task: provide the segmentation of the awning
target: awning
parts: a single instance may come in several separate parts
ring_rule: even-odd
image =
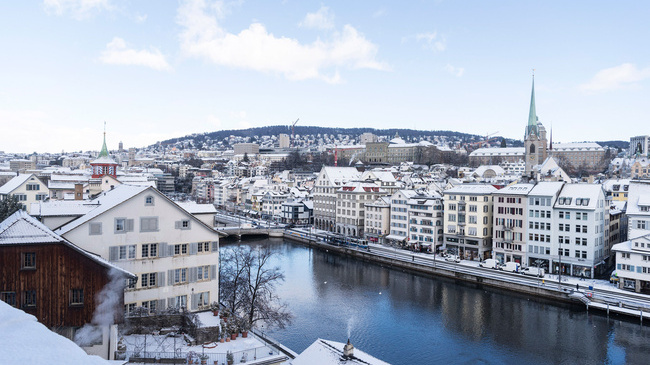
[[[386,239],[389,239],[399,241],[403,241],[407,239],[407,237],[405,236],[393,235],[390,235],[386,236]]]

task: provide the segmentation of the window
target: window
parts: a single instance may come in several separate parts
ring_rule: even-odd
[[[140,220],[140,232],[151,232],[158,231],[158,217],[141,217]]]
[[[174,255],[186,255],[188,251],[188,244],[178,244],[174,245]]]
[[[197,303],[198,307],[203,307],[208,306],[210,302],[209,299],[209,292],[202,292],[197,294]]]
[[[120,260],[131,259],[135,259],[136,255],[136,245],[126,245],[124,246],[119,246],[119,254],[118,259]]]
[[[136,303],[127,303],[129,304],[125,304],[125,313],[128,315],[133,312],[136,308]]]
[[[134,289],[136,288],[136,284],[137,280],[136,278],[128,278],[130,279],[126,279],[126,283],[125,285],[127,289]]]
[[[182,308],[186,308],[187,306],[187,297],[186,295],[176,296],[175,301],[176,307]]]
[[[102,223],[100,222],[94,222],[89,224],[89,235],[101,235],[102,233]]]
[[[11,306],[16,307],[16,293],[14,292],[1,292],[0,295],[0,300],[4,301],[6,303]]]
[[[181,269],[175,269],[174,272],[174,284],[179,284],[187,282],[187,271],[186,267]]]
[[[637,229],[646,229],[646,221],[640,220],[638,220],[637,223]]]
[[[40,190],[40,186],[41,185],[37,184],[30,183],[26,185],[26,189],[29,191],[36,191]]]
[[[83,289],[71,289],[70,292],[70,304],[71,306],[78,305],[83,305],[84,303],[84,294]]]
[[[157,301],[155,300],[151,300],[153,301],[148,301],[142,302],[142,307],[148,310],[149,313],[155,313],[157,309]]]
[[[36,291],[34,290],[26,290],[28,291],[24,291],[22,297],[22,301],[23,307],[36,307]]]
[[[150,205],[154,205],[154,197],[152,196],[146,196],[145,199],[145,205],[152,206]]]
[[[126,219],[124,218],[116,218],[115,221],[115,232],[117,233],[121,233],[126,231],[126,226],[125,228],[126,223]]]
[[[142,258],[151,257],[157,257],[157,243],[153,243],[149,244],[142,244],[142,255],[141,253]]]
[[[22,253],[21,268],[22,269],[34,269],[36,268],[35,257],[35,253],[33,252],[25,252],[27,253]]]
[[[207,265],[205,266],[199,266],[198,269],[197,280],[209,280],[209,266]]]
[[[145,273],[141,275],[142,279],[141,280],[141,286],[144,288],[149,287],[153,287],[157,286],[157,273]]]
[[[210,247],[210,242],[199,242],[198,245],[198,252],[211,252]]]

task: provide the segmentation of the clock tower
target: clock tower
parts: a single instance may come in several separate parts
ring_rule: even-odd
[[[532,86],[530,108],[528,122],[526,127],[524,140],[525,152],[525,175],[530,177],[533,171],[534,166],[538,165],[543,163],[547,157],[547,146],[546,131],[543,125],[539,122],[536,114],[534,84],[534,74]]]
[[[108,175],[116,178],[118,164],[111,158],[109,156],[106,143],[106,132],[104,132],[104,136],[103,145],[98,157],[98,158],[90,163],[92,167],[92,179],[99,178],[103,176]]]

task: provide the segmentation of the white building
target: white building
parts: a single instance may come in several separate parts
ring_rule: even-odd
[[[627,209],[626,213],[628,218],[628,239],[633,239],[650,233],[650,181],[645,181],[635,180],[630,183],[629,187]]]
[[[608,220],[609,208],[605,203],[605,195],[601,184],[565,184],[560,193],[555,203],[553,213],[553,219],[556,225],[551,238],[551,252],[559,254],[553,258],[552,271],[556,273],[561,265],[562,274],[583,277],[593,278],[595,274],[603,272],[606,268],[604,263],[608,236]]]
[[[154,188],[122,185],[95,198],[91,203],[98,206],[82,216],[62,226],[56,232],[73,243],[108,260],[113,264],[137,275],[139,280],[126,289],[124,301],[127,314],[139,305],[152,311],[170,307],[185,307],[194,311],[207,308],[211,302],[218,299],[218,234],[212,228],[193,216]]]
[[[513,261],[524,265],[527,261],[526,257],[527,247],[526,227],[528,202],[527,196],[534,186],[533,184],[514,184],[503,188],[493,193],[494,200],[493,225],[494,223],[493,236],[493,250],[492,257],[503,263]],[[550,232],[548,232],[548,237],[550,241]]]
[[[390,197],[380,197],[372,202],[365,204],[366,215],[365,216],[365,236],[368,241],[383,243],[385,237],[389,234],[390,228]]]
[[[444,217],[443,212],[443,203],[441,194],[424,190],[417,190],[416,194],[407,199],[408,213],[408,225],[409,243],[414,249],[423,251],[434,252],[441,248],[444,245],[443,234]]]
[[[32,203],[43,201],[48,197],[48,190],[45,184],[33,174],[23,174],[14,177],[6,183],[0,187],[0,201],[6,199],[10,196],[15,196],[22,205],[24,210],[30,213]]]
[[[386,195],[386,190],[380,188],[377,183],[353,181],[342,186],[337,190],[336,209],[336,233],[342,234],[355,237],[362,237],[365,229],[365,204],[374,202],[378,197]]]
[[[538,182],[528,194],[527,218],[527,228],[525,236],[527,251],[527,260],[523,262],[525,266],[540,267],[548,269],[552,258],[557,257],[557,252],[551,242],[553,236],[553,232],[557,230],[557,226],[553,214],[553,207],[565,182]]]
[[[353,180],[358,180],[362,174],[356,168],[350,167],[340,167],[324,166],[321,170],[315,182],[313,191],[314,211],[314,224],[316,228],[333,232],[336,230],[336,202],[338,189],[345,184]]]
[[[619,278],[619,288],[624,289],[630,289],[635,291],[648,293],[650,290],[650,233],[627,241],[617,244],[612,247],[612,251],[616,253],[616,271]]]

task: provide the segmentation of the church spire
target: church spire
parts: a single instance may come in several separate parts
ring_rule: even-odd
[[[527,129],[527,135],[532,134],[537,134],[537,118],[535,104],[534,80],[534,70],[533,68],[532,85],[531,98],[529,115]]]
[[[106,122],[104,122],[104,132],[103,145],[98,157],[109,157],[106,142]]]

